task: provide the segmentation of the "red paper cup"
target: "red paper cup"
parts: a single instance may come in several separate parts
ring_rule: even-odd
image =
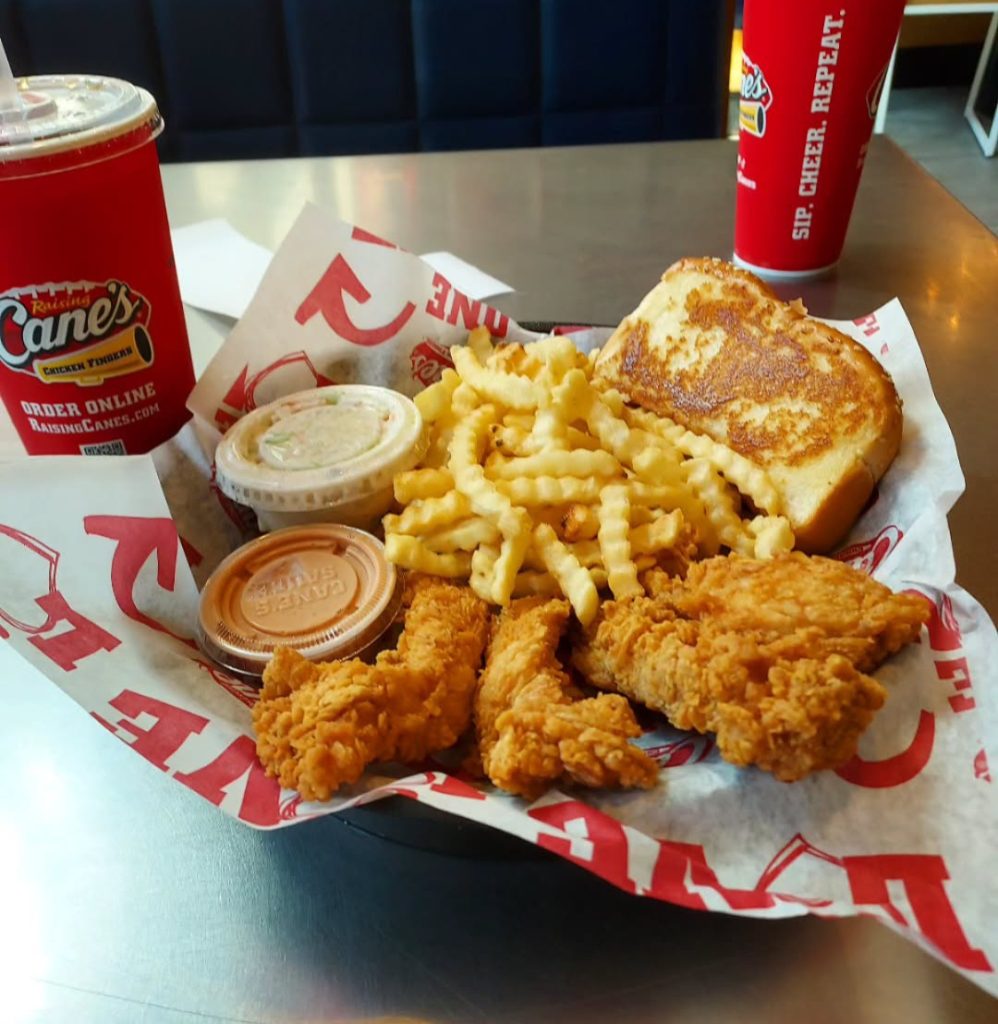
[[[893,46],[897,38],[905,0],[795,0],[793,4],[770,0],[745,0],[735,236],[735,262],[765,276],[813,276],[831,268],[839,259]]]
[[[145,452],[172,436],[190,416],[184,404],[195,380],[177,281],[155,143],[163,124],[153,98],[145,91],[115,79],[79,76],[41,76],[20,81],[21,111],[0,113],[0,202],[4,219],[5,244],[0,250],[0,395],[29,454],[128,454]]]

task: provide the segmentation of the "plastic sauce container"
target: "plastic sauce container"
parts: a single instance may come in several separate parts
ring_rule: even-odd
[[[262,531],[303,523],[336,522],[373,530],[393,502],[393,475],[413,467],[426,451],[422,419],[413,401],[390,389],[361,385],[335,385],[290,395],[249,413],[228,430],[215,452],[217,484],[226,496],[255,510]]]
[[[293,647],[309,660],[324,661],[351,658],[378,640],[393,622],[401,607],[403,578],[386,559],[382,543],[360,530],[335,524],[318,524],[278,530],[248,543],[226,558],[209,578],[201,594],[197,634],[200,647],[230,673],[258,679],[277,646]]]
[[[184,403],[195,381],[174,262],[155,142],[163,124],[152,95],[126,82],[92,75],[50,75],[18,80],[15,105],[0,110],[0,195],[5,243],[0,249],[0,395],[29,454],[133,454],[146,452],[174,435],[191,416]]]

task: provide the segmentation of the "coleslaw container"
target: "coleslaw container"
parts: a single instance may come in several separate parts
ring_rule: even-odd
[[[217,486],[231,499],[254,509],[262,532],[303,523],[332,522],[373,530],[393,503],[393,475],[413,467],[426,450],[422,418],[413,401],[387,388],[363,385],[335,385],[292,394],[249,413],[230,428],[215,451]]]

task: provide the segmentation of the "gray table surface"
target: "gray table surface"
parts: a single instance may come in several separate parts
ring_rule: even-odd
[[[412,1018],[427,1021],[811,1021],[863,1024],[995,1021],[998,1003],[912,945],[870,920],[762,922],[689,912],[624,895],[577,869],[550,858],[448,856],[377,840],[332,818],[266,835],[244,828],[163,776],[86,718],[67,697],[0,647],[5,703],[0,751],[0,895],[7,919],[0,945],[3,1021],[186,1024],[197,1021],[302,1022]],[[306,199],[416,251],[453,250],[519,289],[496,303],[519,319],[614,323],[632,308],[668,264],[682,255],[731,255],[735,145],[721,141],[592,148],[180,165],[163,169],[173,225],[219,216],[259,242],[275,248]],[[995,614],[998,608],[998,559],[990,523],[998,500],[992,399],[998,368],[996,238],[886,139],[873,142],[843,260],[833,278],[793,288],[818,315],[852,317],[899,295],[922,343],[937,394],[954,432],[969,486],[951,518],[960,581]],[[189,312],[195,360],[202,367],[227,326],[217,317]]]

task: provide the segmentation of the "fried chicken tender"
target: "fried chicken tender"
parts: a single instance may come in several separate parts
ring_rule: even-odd
[[[714,558],[691,566],[683,583],[673,583],[669,598],[682,617],[710,620],[719,629],[739,631],[754,630],[769,638],[786,635],[803,627],[816,627],[824,637],[816,651],[843,654],[861,671],[870,671],[916,638],[930,614],[927,599],[909,594],[893,594],[888,588],[841,561],[795,552],[764,561],[735,556]]]
[[[720,754],[735,765],[757,765],[784,781],[796,781],[813,771],[840,766],[855,753],[858,739],[886,698],[886,690],[867,673],[917,636],[930,611],[927,602],[915,596],[897,594],[846,565],[829,559],[793,553],[762,561],[730,555],[691,565],[685,580],[668,580],[660,573],[647,580],[652,596],[604,603],[599,617],[579,638],[572,662],[594,686],[618,691],[662,713],[678,728],[716,733]]]
[[[297,789],[307,800],[327,800],[339,786],[357,781],[369,763],[380,761],[414,762],[452,745],[470,724],[475,685],[487,639],[490,618],[487,605],[467,587],[427,577],[411,581],[404,629],[396,650],[381,652],[373,666],[357,660],[316,664],[287,648],[278,649],[265,670],[260,698],[252,710],[259,758],[265,769],[285,787]]]
[[[556,650],[570,613],[568,601],[530,597],[513,601],[498,620],[476,696],[474,712],[482,766],[492,782],[504,790],[533,799],[562,776],[588,787],[651,787],[659,776],[656,762],[627,740],[642,732],[625,697],[605,694],[582,700],[557,658]]]

